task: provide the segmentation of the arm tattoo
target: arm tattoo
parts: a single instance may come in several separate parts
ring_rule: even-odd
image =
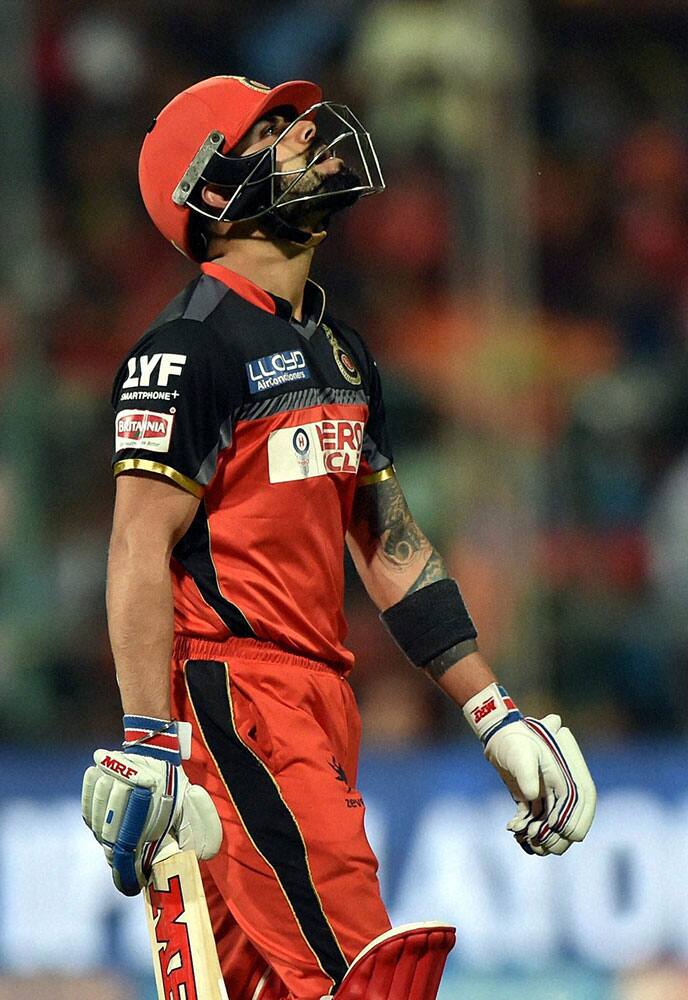
[[[396,478],[392,477],[379,484],[357,490],[354,514],[355,521],[364,521],[372,538],[381,539],[385,556],[398,567],[402,568],[414,560],[427,541],[414,520]]]
[[[433,548],[432,552],[419,576],[406,593],[410,594],[418,590],[441,579],[447,579],[449,575],[446,566],[442,557],[437,550]]]
[[[476,652],[478,648],[477,643],[474,639],[467,639],[453,646],[435,658],[425,665],[424,669],[427,674],[437,681],[456,663],[463,658],[471,653]]]
[[[431,545],[413,518],[397,480],[395,476],[378,484],[357,490],[354,512],[354,520],[365,525],[370,536],[382,543],[382,550],[388,562],[398,569],[407,569],[427,548],[431,550],[423,569],[406,593],[410,594],[449,575],[441,555]]]

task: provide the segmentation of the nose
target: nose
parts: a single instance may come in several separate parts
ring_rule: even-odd
[[[315,123],[307,118],[296,123],[291,130],[291,134],[296,141],[306,146],[310,145],[313,141],[317,133],[317,129]]]

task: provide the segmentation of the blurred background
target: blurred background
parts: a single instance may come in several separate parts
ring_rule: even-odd
[[[529,715],[560,711],[586,750],[601,792],[598,818],[586,843],[558,860],[522,856],[504,829],[511,805],[456,711],[398,657],[351,572],[347,611],[366,740],[362,771],[370,834],[382,861],[384,890],[395,922],[435,918],[458,922],[460,939],[447,971],[444,1000],[677,1000],[688,997],[688,801],[685,672],[688,638],[688,11],[684,0],[289,0],[4,0],[0,6],[0,219],[0,928],[0,999],[149,1000],[155,995],[141,904],[117,897],[98,851],[81,824],[77,797],[92,747],[120,740],[120,712],[104,617],[104,572],[112,502],[110,385],[119,361],[159,310],[196,271],[153,230],[139,199],[135,169],[149,120],[179,89],[214,73],[242,74],[272,84],[295,77],[318,80],[332,99],[350,104],[373,134],[389,189],[338,220],[316,260],[315,278],[327,288],[331,309],[362,332],[380,363],[398,472],[412,509],[457,576],[480,631],[483,650]]]

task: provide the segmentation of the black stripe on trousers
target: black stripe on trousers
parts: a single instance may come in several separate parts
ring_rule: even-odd
[[[233,803],[255,847],[274,872],[295,916],[302,934],[324,973],[338,986],[347,971],[347,963],[323,911],[321,902],[311,878],[304,839],[294,817],[281,795],[278,787],[267,768],[243,742],[236,731],[229,695],[229,673],[226,664],[215,661],[191,660],[186,663],[187,684],[191,700],[204,740],[217,765]]]

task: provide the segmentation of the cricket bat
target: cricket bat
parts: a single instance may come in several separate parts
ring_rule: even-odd
[[[162,851],[152,867],[151,880],[143,892],[152,951],[156,983],[159,1000],[229,1000],[220,967],[197,859],[193,851],[182,851],[174,844]]]

